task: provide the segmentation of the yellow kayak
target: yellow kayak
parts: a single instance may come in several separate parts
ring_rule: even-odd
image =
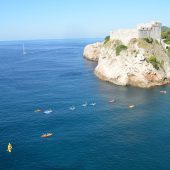
[[[41,109],[37,109],[33,112],[41,112]]]
[[[11,153],[13,148],[12,147],[12,146],[9,142],[7,149],[7,151]]]

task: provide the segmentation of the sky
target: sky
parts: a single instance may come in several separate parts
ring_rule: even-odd
[[[165,25],[170,26],[170,19],[169,14],[170,0],[0,0],[0,41],[9,40],[22,40],[45,39],[54,39],[77,38],[100,38],[104,37],[109,34],[110,31],[122,28],[134,28],[137,24],[157,20],[161,22]]]

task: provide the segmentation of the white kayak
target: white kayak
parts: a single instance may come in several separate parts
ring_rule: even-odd
[[[45,110],[44,112],[45,114],[49,114],[53,112],[50,108],[49,110]]]

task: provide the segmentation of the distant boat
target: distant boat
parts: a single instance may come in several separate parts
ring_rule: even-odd
[[[49,133],[41,135],[42,138],[47,138],[53,135],[52,133]]]
[[[86,107],[88,105],[87,102],[83,104],[82,103],[82,107]]]
[[[23,55],[26,55],[25,47],[23,43]]]
[[[49,114],[53,112],[50,108],[49,110],[45,110],[44,112],[45,114]]]
[[[91,103],[90,106],[95,106],[97,104],[95,103]]]
[[[129,105],[129,108],[134,108],[136,106],[134,105]]]
[[[39,109],[35,109],[37,110],[34,110],[34,112],[41,112],[43,110]]]
[[[69,108],[69,110],[74,111],[75,109],[75,107],[73,106]]]
[[[166,94],[168,92],[166,91],[160,91],[161,94]]]
[[[117,100],[113,99],[108,102],[110,103],[115,103],[116,101]]]

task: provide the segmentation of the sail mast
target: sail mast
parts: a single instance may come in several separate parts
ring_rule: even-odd
[[[23,55],[25,55],[26,54],[25,49],[24,42],[23,44]]]

